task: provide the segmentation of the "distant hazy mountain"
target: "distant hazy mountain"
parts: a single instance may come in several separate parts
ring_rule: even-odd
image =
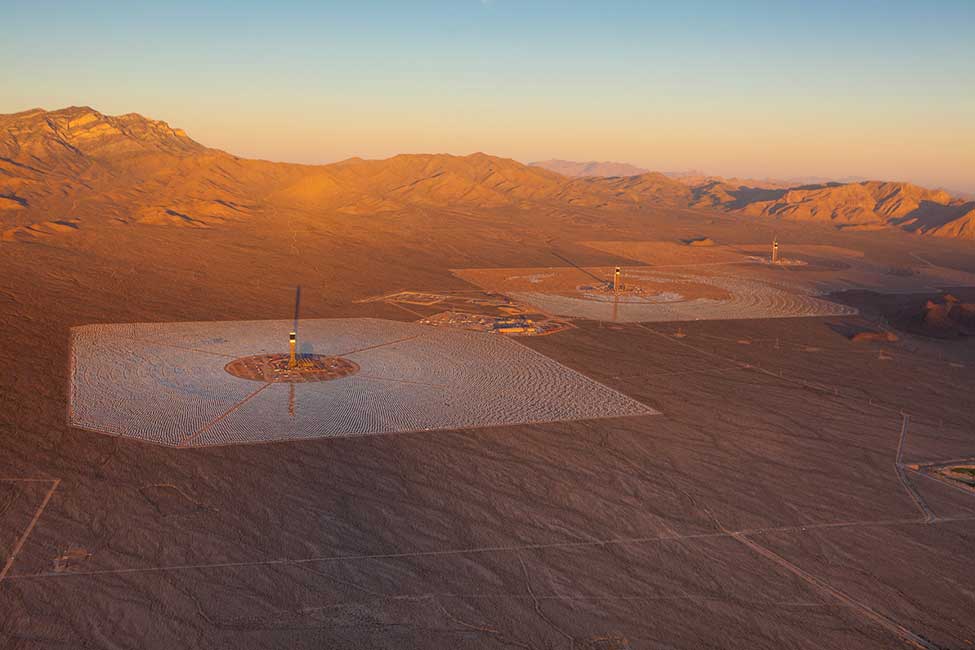
[[[975,192],[957,190],[949,188],[941,187],[937,189],[941,189],[947,192],[953,196],[957,198],[962,199],[969,201],[975,200]]]
[[[242,159],[193,141],[183,131],[136,114],[112,117],[83,106],[48,112],[40,109],[0,117],[0,240],[19,241],[70,233],[94,223],[117,224],[131,223],[206,228],[251,218],[257,208],[276,213],[294,208],[324,215],[382,214],[427,207],[472,209],[513,208],[531,210],[558,205],[652,213],[659,206],[717,209],[759,218],[821,222],[848,229],[894,228],[935,236],[975,239],[975,202],[958,199],[942,190],[930,190],[909,184],[873,181],[784,187],[777,183],[682,174],[680,180],[619,163],[570,163],[577,177],[551,171],[542,164],[529,165],[480,153],[464,156],[440,154],[403,154],[384,160],[350,159],[339,163],[315,166]]]
[[[567,177],[613,177],[632,176],[646,174],[649,170],[626,163],[589,161],[590,162],[578,162],[552,159],[551,160],[529,163],[530,166],[535,166],[544,168]]]
[[[848,175],[840,177],[807,176],[791,177],[783,179],[766,179],[767,181],[785,184],[795,187],[796,186],[821,184],[836,183],[846,184],[863,182],[871,179],[865,177]]]
[[[703,171],[691,169],[693,170],[675,171],[669,171],[661,172],[666,176],[678,180],[700,178],[705,178],[710,176]]]
[[[833,183],[852,183],[866,181],[868,178],[851,176],[833,178],[829,177],[816,177],[812,176],[802,177],[778,178],[724,177],[706,173],[698,169],[678,172],[664,172],[665,175],[679,181],[688,186],[697,186],[708,182],[717,181],[740,184],[758,188],[792,188],[800,186]]]

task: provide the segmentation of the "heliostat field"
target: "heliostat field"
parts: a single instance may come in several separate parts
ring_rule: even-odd
[[[253,443],[287,440],[654,414],[655,410],[502,336],[375,319],[324,319],[301,321],[298,335],[301,358],[335,358],[355,366],[356,372],[325,381],[274,382],[240,376],[239,365],[256,355],[275,355],[286,350],[291,321],[253,321],[92,325],[72,328],[69,417],[72,426],[164,445],[186,447]]]

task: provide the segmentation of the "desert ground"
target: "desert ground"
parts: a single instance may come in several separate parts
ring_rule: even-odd
[[[85,200],[71,187],[2,213],[12,233],[0,251],[0,648],[467,648],[594,649],[975,648],[975,492],[928,469],[975,458],[975,344],[970,336],[927,336],[911,316],[947,291],[971,303],[975,261],[970,242],[888,230],[849,229],[662,203],[613,208],[539,196],[530,206],[382,203],[383,209],[316,208],[313,201],[258,201],[197,224],[186,210],[141,208],[137,189]],[[458,420],[351,431],[244,445],[224,437],[207,446],[157,444],[77,417],[72,344],[81,332],[158,324],[157,332],[201,322],[214,330],[190,346],[208,353],[242,322],[283,322],[280,351],[287,352],[286,328],[301,286],[301,316],[330,337],[330,319],[374,319],[435,337],[497,337],[501,334],[454,331],[416,322],[465,304],[457,296],[509,291],[585,299],[615,266],[644,275],[644,297],[675,292],[681,298],[649,305],[650,319],[551,313],[573,325],[549,335],[504,338],[502,354],[484,352],[499,373],[522,357],[635,409],[584,409],[564,390],[545,399],[571,415],[468,423]],[[787,303],[758,303],[766,311],[708,318],[699,302],[688,320],[673,305],[746,295],[757,284],[827,311],[795,310]],[[185,409],[176,402],[152,406],[129,391],[148,372],[138,363],[124,384],[103,388],[99,418],[145,407],[150,435],[155,408],[161,422],[179,422]],[[173,355],[156,374],[178,391],[200,357]],[[290,422],[285,396],[252,415],[262,432]],[[774,236],[800,265],[771,268],[754,261]],[[407,379],[425,382],[439,372],[442,357],[428,350]],[[99,337],[105,358],[141,358],[130,337],[115,344]],[[377,299],[402,291],[454,296],[442,304]],[[504,413],[503,395],[474,392],[463,397]],[[530,377],[505,384],[533,406]],[[364,368],[371,357],[347,355]]]
[[[3,307],[0,518],[3,523],[0,636],[5,647],[708,648],[965,648],[974,641],[971,544],[975,531],[975,495],[908,469],[909,464],[975,456],[971,395],[975,353],[970,340],[941,341],[902,333],[897,342],[852,344],[844,328],[873,327],[884,318],[863,299],[856,315],[642,324],[577,319],[573,330],[515,341],[661,413],[655,415],[188,449],[170,448],[70,427],[67,418],[70,328],[87,324],[288,319],[300,283],[303,317],[417,320],[417,316],[388,303],[359,301],[399,290],[475,290],[454,269],[584,266],[644,265],[582,242],[678,241],[702,235],[731,246],[770,239],[770,227],[721,215],[662,209],[652,216],[612,213],[597,221],[588,210],[563,209],[530,221],[498,209],[483,215],[431,210],[349,220],[306,214],[259,214],[230,228],[206,230],[96,224],[65,237],[2,246],[0,292]],[[913,255],[961,271],[975,271],[965,245],[892,233],[841,233],[808,225],[775,225],[780,241],[855,250],[879,266],[923,266]]]

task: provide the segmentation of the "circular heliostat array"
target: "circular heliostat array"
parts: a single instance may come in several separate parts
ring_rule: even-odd
[[[267,383],[297,383],[329,381],[352,375],[359,371],[359,365],[345,358],[310,354],[305,354],[298,357],[293,367],[288,354],[265,354],[245,357],[233,360],[224,367],[225,371],[238,378]]]

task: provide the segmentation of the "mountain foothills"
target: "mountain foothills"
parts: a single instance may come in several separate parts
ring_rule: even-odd
[[[0,116],[0,228],[4,241],[38,237],[79,228],[79,216],[137,223],[205,228],[244,216],[256,208],[311,208],[331,213],[372,214],[397,211],[414,206],[464,209],[505,207],[530,208],[544,204],[635,211],[661,206],[728,211],[753,218],[819,222],[851,230],[894,229],[941,237],[975,239],[975,203],[906,183],[869,181],[784,187],[778,184],[699,176],[678,178],[612,163],[561,164],[562,160],[528,165],[479,153],[463,157],[441,154],[403,154],[384,160],[349,159],[338,163],[314,166],[243,159],[195,142],[181,130],[136,114],[108,116],[84,106],[53,111],[35,110]]]

